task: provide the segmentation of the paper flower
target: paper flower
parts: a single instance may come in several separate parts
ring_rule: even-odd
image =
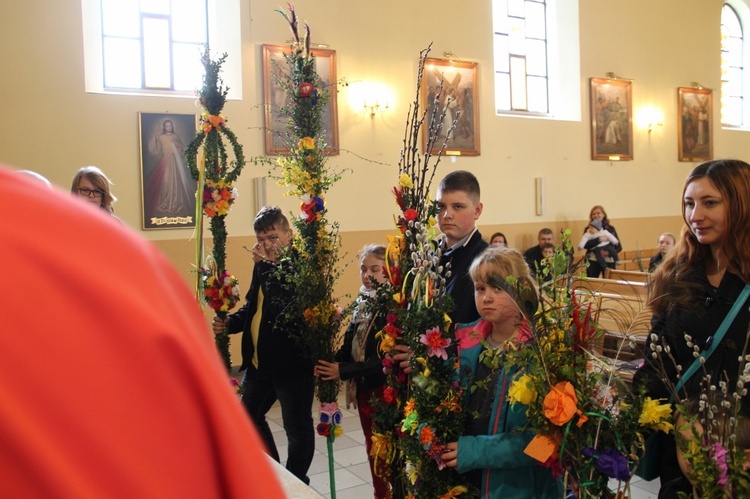
[[[447,361],[447,353],[445,349],[447,347],[451,344],[451,338],[443,338],[439,327],[435,327],[424,332],[426,333],[420,335],[420,342],[428,347],[428,356],[441,358]]]
[[[412,189],[414,188],[413,182],[410,176],[406,173],[402,173],[399,179],[399,185],[405,188]]]
[[[673,425],[669,420],[672,415],[672,405],[668,403],[664,404],[660,403],[659,399],[653,399],[646,397],[644,401],[642,411],[638,420],[639,424],[650,427],[655,430],[659,430],[668,433],[673,429]]]
[[[622,481],[630,481],[631,475],[626,457],[620,452],[612,449],[607,449],[598,452],[594,449],[590,448],[586,448],[583,452],[584,456],[594,460],[594,466],[597,471],[608,477]]]
[[[527,374],[521,375],[521,377],[514,381],[509,390],[508,395],[508,400],[512,403],[519,403],[527,405],[533,402],[537,399],[538,394],[533,384],[533,377]]]
[[[304,82],[300,84],[299,89],[299,93],[300,97],[306,97],[310,96],[313,92],[315,88],[314,87],[311,83],[307,82]]]
[[[298,145],[299,148],[305,150],[311,150],[315,148],[315,139],[311,137],[304,137],[299,140]]]
[[[544,415],[554,424],[560,426],[564,425],[574,417],[578,410],[577,406],[578,402],[573,385],[569,381],[560,382],[553,386],[547,395],[544,400],[543,407]]]

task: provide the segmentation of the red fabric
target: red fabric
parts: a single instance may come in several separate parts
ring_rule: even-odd
[[[4,264],[0,308],[0,398],[0,494],[4,497],[146,498],[155,497],[284,497],[263,452],[261,442],[234,393],[196,302],[181,276],[155,248],[101,210],[61,192],[53,192],[34,181],[0,168],[0,253]]]
[[[388,497],[388,485],[386,481],[375,473],[375,458],[369,454],[372,446],[372,433],[373,419],[372,421],[373,408],[369,400],[375,395],[382,399],[383,391],[383,386],[367,389],[357,389],[357,404],[359,416],[365,438],[366,450],[371,473],[374,490],[374,498],[379,499]],[[381,461],[378,465],[379,469],[384,469],[388,465]]]

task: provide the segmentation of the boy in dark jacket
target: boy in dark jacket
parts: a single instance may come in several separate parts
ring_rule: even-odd
[[[279,456],[266,417],[268,411],[278,399],[282,410],[283,425],[288,439],[288,456],[286,468],[303,482],[309,484],[307,473],[314,454],[314,429],[312,415],[314,384],[312,365],[290,328],[294,321],[284,316],[284,306],[289,300],[285,298],[291,292],[280,283],[276,272],[280,258],[290,246],[292,234],[288,221],[279,207],[263,207],[254,219],[254,228],[258,241],[252,250],[255,266],[245,305],[222,321],[216,316],[213,320],[213,331],[218,335],[226,327],[229,334],[243,332],[242,345],[243,363],[241,369],[246,371],[242,381],[243,394],[242,401],[261,435],[271,456],[279,462]]]

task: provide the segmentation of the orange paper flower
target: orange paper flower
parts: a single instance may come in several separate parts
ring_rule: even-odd
[[[546,417],[555,425],[562,426],[571,420],[578,412],[577,404],[578,402],[573,385],[567,381],[557,383],[545,397],[543,404],[543,410]]]

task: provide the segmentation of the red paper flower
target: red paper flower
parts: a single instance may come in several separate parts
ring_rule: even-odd
[[[330,434],[330,425],[323,423],[319,423],[316,428],[317,432],[320,436],[328,437]]]
[[[299,87],[299,95],[304,98],[310,96],[310,94],[314,91],[314,87],[311,83],[307,82],[303,82]]]
[[[390,387],[386,387],[383,393],[383,398],[385,402],[392,405],[395,404],[397,397],[396,391],[393,387],[389,386]]]

